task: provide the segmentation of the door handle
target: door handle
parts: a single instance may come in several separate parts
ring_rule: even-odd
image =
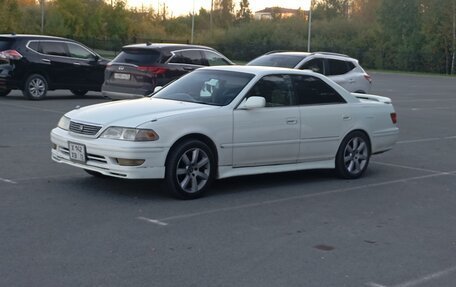
[[[73,65],[80,66],[81,64],[82,63],[76,62],[74,62]]]
[[[41,59],[41,60],[46,63],[50,63],[52,61],[50,59],[46,59],[45,58]]]
[[[349,115],[343,115],[343,120],[348,121],[346,120],[351,120],[351,116]]]
[[[184,70],[188,71],[192,71],[196,69],[197,68],[189,67],[183,67]]]
[[[297,124],[297,119],[287,119],[286,122],[288,125],[292,125]]]

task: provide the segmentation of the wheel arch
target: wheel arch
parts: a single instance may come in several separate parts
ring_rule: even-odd
[[[372,155],[372,141],[370,136],[368,132],[365,130],[361,128],[357,128],[352,130],[351,130],[346,133],[342,138],[339,144],[339,148],[345,138],[352,133],[356,132],[360,132],[364,134],[366,137],[368,141],[369,146],[369,150]]]
[[[49,75],[48,73],[42,70],[37,69],[33,69],[29,71],[27,71],[24,75],[24,76],[23,80],[21,84],[21,90],[25,89],[25,86],[27,81],[30,76],[36,74],[41,76],[44,77],[47,83],[47,88],[48,90],[52,90],[53,88],[53,86],[50,80]]]
[[[213,140],[207,136],[203,134],[199,133],[193,133],[182,136],[178,139],[172,144],[171,148],[170,148],[165,160],[165,166],[168,164],[170,155],[171,153],[175,148],[177,146],[181,143],[188,140],[198,140],[206,144],[211,150],[213,154],[216,167],[218,164],[218,153],[217,148]]]

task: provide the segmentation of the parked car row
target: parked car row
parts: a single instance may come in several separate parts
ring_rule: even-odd
[[[13,89],[22,90],[25,97],[32,100],[39,100],[44,98],[49,90],[66,89],[79,96],[85,95],[89,91],[102,91],[103,95],[112,99],[128,99],[141,97],[151,94],[157,86],[163,86],[187,73],[205,66],[233,65],[233,62],[219,52],[209,47],[196,45],[174,44],[154,44],[150,43],[129,45],[123,47],[121,52],[111,61],[105,59],[89,48],[73,40],[58,37],[31,35],[21,35],[9,34],[0,36],[0,96],[5,96]],[[306,69],[325,75],[349,91],[360,93],[370,93],[372,79],[359,64],[357,60],[342,54],[319,52],[311,53],[278,51],[265,54],[247,63],[248,66],[265,66]]]
[[[0,96],[5,96],[13,89],[21,89],[26,98],[36,100],[44,98],[48,90],[69,89],[76,95],[83,95],[89,91],[102,91],[103,95],[115,99],[141,99],[98,104],[73,110],[65,114],[51,132],[52,157],[54,161],[83,169],[91,175],[131,179],[148,178],[164,179],[168,190],[178,198],[191,199],[203,196],[215,179],[244,175],[311,169],[333,169],[341,178],[354,179],[362,176],[367,169],[371,155],[388,151],[398,139],[397,116],[389,98],[367,94],[373,81],[356,60],[345,55],[331,53],[271,52],[261,56],[242,66],[236,66],[227,58],[212,48],[195,45],[169,44],[138,44],[125,46],[115,59],[108,61],[87,47],[75,41],[56,37],[25,35],[0,35]]]

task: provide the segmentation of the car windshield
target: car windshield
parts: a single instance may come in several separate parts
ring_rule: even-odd
[[[159,60],[160,56],[160,52],[155,50],[149,49],[125,49],[112,61],[115,63],[125,63],[137,65],[145,65],[156,64]]]
[[[232,101],[254,76],[253,74],[229,71],[211,70],[197,70],[183,77],[169,85],[153,95],[153,98],[158,98],[212,105],[223,106],[227,105],[232,102]]]
[[[307,56],[299,55],[293,55],[275,54],[271,54],[269,55],[264,55],[257,58],[248,63],[247,64],[247,65],[252,66],[269,66],[276,67],[293,68]]]

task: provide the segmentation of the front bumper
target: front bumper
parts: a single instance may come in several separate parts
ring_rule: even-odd
[[[59,128],[56,128],[51,131],[50,137],[53,144],[52,151],[52,159],[56,162],[66,164],[84,169],[95,171],[107,176],[131,179],[162,179],[165,175],[165,164],[166,158],[169,148],[163,147],[151,147],[149,142],[133,142],[103,139],[75,135]],[[86,162],[77,162],[70,160],[69,153],[69,146],[68,142],[74,142],[85,145],[86,151]],[[141,166],[125,166],[119,165],[116,159],[144,159],[145,161]]]

